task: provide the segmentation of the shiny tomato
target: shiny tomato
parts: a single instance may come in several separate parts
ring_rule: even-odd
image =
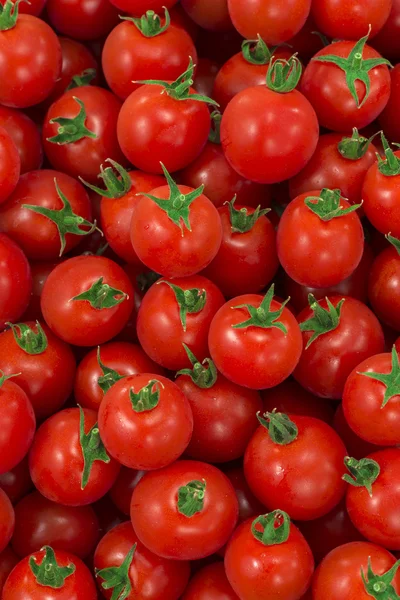
[[[235,593],[226,576],[224,566],[222,562],[216,562],[204,567],[193,576],[188,585],[182,597],[182,600],[239,600],[239,596]]]
[[[118,12],[112,4],[106,0],[47,0],[46,4],[47,14],[51,25],[61,34],[77,40],[96,40],[107,34],[118,22]]]
[[[20,174],[21,164],[20,158],[17,147],[13,140],[11,135],[5,129],[0,126],[0,204],[4,203],[13,191],[17,185]]]
[[[22,112],[18,110],[0,105],[0,126],[8,132],[17,148],[20,159],[21,174],[40,168],[43,160],[43,154],[40,133],[34,122],[26,115]]]
[[[32,279],[30,267],[27,259],[21,248],[11,239],[6,235],[0,232],[0,280],[2,283],[2,292],[0,296],[0,331],[5,328],[7,322],[13,322],[21,317],[28,305],[32,288]]]
[[[0,488],[0,553],[5,549],[9,542],[13,533],[15,523],[15,519],[14,510],[10,500],[5,492]]]
[[[330,38],[350,40],[357,40],[370,31],[370,38],[374,37],[383,27],[389,16],[392,6],[392,0],[320,0],[312,3],[311,13],[316,25],[316,29]]]

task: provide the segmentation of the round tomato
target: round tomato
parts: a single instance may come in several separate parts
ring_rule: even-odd
[[[107,34],[118,22],[118,12],[112,4],[106,0],[46,0],[46,10],[50,23],[58,32],[66,36],[81,40],[96,40]]]
[[[329,402],[321,402],[321,400],[307,391],[294,380],[288,379],[279,385],[262,392],[263,408],[263,412],[271,412],[275,409],[277,412],[295,415],[300,415],[317,418],[329,424],[333,422],[334,411]]]
[[[0,488],[0,553],[5,549],[9,542],[13,533],[15,523],[15,519],[14,510],[10,500],[5,492]]]
[[[222,562],[216,562],[204,567],[193,576],[182,597],[182,600],[238,600],[239,598],[233,590],[226,576],[224,566]]]
[[[30,267],[27,258],[19,246],[11,239],[6,235],[0,232],[0,280],[2,283],[2,292],[0,296],[0,331],[5,328],[7,322],[13,322],[21,317],[28,305],[32,289],[32,277]]]
[[[43,160],[43,151],[41,141],[40,133],[35,123],[26,115],[22,112],[18,110],[0,105],[0,126],[8,132],[17,148],[20,159],[20,166],[21,174],[40,168]]]
[[[21,162],[17,147],[9,133],[4,128],[0,127],[0,204],[4,203],[17,186],[20,174]]]
[[[350,40],[357,40],[368,32],[371,39],[384,25],[388,18],[392,7],[392,0],[319,0],[312,3],[311,13],[316,25],[317,30],[321,32],[330,38]]]

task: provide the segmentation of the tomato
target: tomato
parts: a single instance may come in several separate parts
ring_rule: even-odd
[[[82,236],[91,233],[96,225],[91,223],[92,215],[90,200],[83,186],[71,177],[61,172],[46,169],[32,172],[22,175],[14,191],[5,203],[0,206],[0,229],[18,243],[30,260],[53,260],[65,252],[69,251],[78,245]]]
[[[185,71],[190,57],[197,63],[197,54],[195,46],[189,34],[181,27],[171,23],[168,10],[165,14],[165,23],[161,26],[161,17],[154,15],[151,11],[139,19],[129,18],[123,21],[114,28],[106,39],[102,55],[102,62],[104,75],[111,90],[124,101],[135,89],[140,87],[139,81],[148,79],[159,80],[173,80]]]
[[[0,488],[0,553],[5,549],[9,542],[13,533],[15,523],[15,519],[14,510],[10,500],[5,492]]]
[[[346,380],[350,373],[359,363],[367,358],[384,350],[384,343],[383,332],[378,320],[368,307],[354,298],[347,297],[333,296],[317,302],[311,294],[309,300],[310,306],[302,311],[297,317],[303,334],[304,349],[299,362],[293,374],[295,378],[305,389],[322,398],[341,399]]]
[[[287,514],[278,510],[271,513],[263,515],[254,520],[249,519],[238,527],[228,544],[225,556],[225,569],[228,580],[239,598],[249,600],[261,600],[265,598],[269,600],[299,600],[307,589],[314,569],[314,562],[311,551],[305,539],[298,529],[290,520]]]
[[[388,101],[390,93],[390,74],[387,66],[388,61],[382,58],[380,54],[366,43],[368,34],[357,42],[347,41],[339,41],[328,45],[318,52],[312,59],[305,70],[301,82],[300,91],[308,98],[316,112],[320,125],[328,129],[343,132],[351,132],[354,127],[362,128],[371,123],[381,113]]]
[[[49,500],[70,506],[82,506],[96,501],[107,493],[115,481],[120,467],[107,453],[99,435],[96,412],[88,409],[69,408],[61,411],[46,420],[38,429],[29,455],[30,471],[32,479],[38,491]]]
[[[165,6],[168,10],[176,4],[177,0],[112,0],[112,4],[120,10],[136,17],[140,17],[149,10],[154,10],[154,12],[160,14]]]
[[[131,503],[131,518],[134,529],[140,541],[150,550],[161,557],[182,560],[193,560],[211,555],[226,543],[236,525],[238,514],[238,504],[233,487],[225,475],[214,466],[202,462],[181,460],[157,471],[147,473],[139,482],[133,492]],[[149,521],[153,527],[148,527]]]
[[[204,95],[210,97],[212,94],[215,79],[219,69],[218,63],[210,59],[206,58],[200,58],[197,62],[194,82],[194,86],[196,90],[199,94]]]
[[[88,568],[79,558],[69,552],[54,550],[48,546],[21,560],[13,570],[6,581],[3,591],[3,600],[36,600],[45,596],[46,600],[97,600],[97,593],[94,581]]]
[[[30,0],[29,3],[25,2],[21,4],[18,8],[19,12],[25,14],[30,14],[35,16],[39,16],[45,6],[46,0]],[[0,0],[0,4],[4,5],[6,4],[6,0]]]
[[[27,258],[19,246],[5,234],[0,233],[0,280],[2,283],[2,292],[0,296],[0,331],[4,329],[7,322],[12,322],[20,318],[28,305],[32,288],[32,279],[30,267]]]
[[[342,404],[340,403],[335,413],[333,425],[334,428],[340,436],[345,445],[349,455],[355,458],[360,459],[365,457],[371,453],[381,449],[381,447],[372,444],[357,436],[353,430],[350,427],[344,415]]]
[[[339,597],[343,600],[369,600],[377,597],[379,586],[383,589],[392,590],[394,594],[400,590],[400,575],[397,571],[397,562],[395,567],[395,558],[391,553],[377,545],[364,542],[354,542],[345,544],[331,551],[322,562],[316,571],[313,579],[312,592],[312,600],[335,600]]]
[[[13,191],[17,185],[20,173],[21,162],[17,147],[14,142],[10,134],[0,126],[0,204],[4,203]]]
[[[29,304],[21,319],[24,321],[30,321],[43,320],[40,304],[41,296],[44,284],[51,271],[57,266],[58,262],[54,261],[50,262],[43,261],[41,262],[32,262],[30,263],[32,278],[32,292]]]
[[[182,597],[182,600],[238,600],[239,597],[236,595],[228,581],[225,572],[223,562],[217,562],[206,566],[199,571],[193,576]]]
[[[99,534],[99,525],[95,512],[91,506],[72,507],[54,503],[35,491],[23,498],[15,507],[15,517],[16,521],[11,544],[15,553],[22,558],[39,550],[44,546],[50,545],[55,549],[70,552],[83,559],[90,555],[98,540]]]
[[[130,504],[133,490],[144,474],[144,471],[138,471],[122,466],[116,481],[110,491],[109,495],[115,505],[123,514],[128,515],[130,514]]]
[[[156,374],[138,374],[126,377],[115,383],[102,400],[99,411],[99,432],[107,451],[120,463],[132,469],[143,470],[159,469],[172,463],[179,458],[188,446],[193,430],[193,418],[190,404],[177,385],[166,378]]]
[[[300,31],[306,20],[311,8],[311,0],[270,0],[267,4],[262,0],[252,0],[250,3],[245,0],[228,0],[228,5],[229,13],[235,27],[244,38],[251,39],[255,39],[258,34],[269,44],[280,44],[288,40]]]
[[[331,38],[350,40],[357,40],[370,31],[370,38],[374,37],[383,27],[389,16],[392,6],[392,0],[320,0],[312,3],[311,13],[316,23],[317,30]]]
[[[373,39],[372,44],[381,54],[390,60],[391,60],[394,65],[400,59],[400,42],[399,38],[400,26],[400,0],[393,0],[390,14],[384,25]]]
[[[68,343],[84,346],[92,346],[103,343],[109,340],[122,330],[129,318],[133,308],[133,289],[128,277],[120,266],[109,259],[99,256],[79,256],[67,260],[58,265],[50,274],[44,286],[41,301],[42,312],[47,324],[57,336]]]
[[[15,554],[9,545],[0,553],[0,592],[1,594],[6,580],[8,576],[12,570],[19,561],[19,558]]]
[[[134,250],[141,261],[149,268],[165,277],[186,277],[196,274],[207,266],[216,255],[221,244],[222,234],[222,226],[218,211],[208,198],[202,194],[202,186],[195,190],[186,186],[177,186],[165,169],[168,185],[154,189],[150,195],[143,194],[134,208],[131,223],[131,240]]]
[[[71,37],[77,40],[95,40],[104,36],[118,23],[118,13],[114,6],[106,0],[47,0],[46,7],[48,17],[51,24],[57,31],[63,35]]]
[[[43,124],[43,142],[46,155],[49,161],[54,168],[75,177],[80,176],[86,180],[95,181],[100,170],[100,166],[108,158],[124,164],[124,159],[118,144],[116,132],[116,124],[121,105],[119,100],[110,91],[94,86],[84,86],[67,91],[50,106]]]
[[[228,10],[227,0],[182,0],[181,3],[183,8],[192,20],[198,25],[206,30],[219,32],[232,30],[233,26]]]
[[[243,177],[259,183],[277,183],[294,176],[303,169],[311,157],[316,147],[318,139],[318,122],[314,110],[307,99],[294,88],[299,80],[301,73],[301,66],[298,60],[294,57],[288,61],[277,59],[267,71],[267,85],[250,87],[236,94],[224,111],[221,124],[221,141],[226,158],[233,168]],[[276,79],[276,73],[283,68],[283,83]]]
[[[3,489],[13,504],[15,504],[30,492],[33,486],[30,476],[28,462],[28,456],[26,456],[12,469],[9,471],[0,475],[0,488]]]
[[[34,122],[26,115],[22,112],[5,106],[0,106],[0,126],[8,132],[17,148],[20,159],[20,166],[21,174],[40,168],[43,160],[43,153],[40,134],[38,129]]]
[[[215,315],[209,330],[209,347],[211,356],[218,370],[231,381],[245,387],[259,389],[274,387],[286,379],[294,370],[299,360],[302,349],[301,333],[293,315],[285,305],[287,301],[282,303],[274,299],[274,286],[272,285],[264,297],[254,294],[248,294],[236,297],[224,304]]]

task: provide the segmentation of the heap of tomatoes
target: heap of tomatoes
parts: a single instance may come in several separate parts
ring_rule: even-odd
[[[400,0],[4,0],[0,0],[0,596],[4,600],[400,600],[400,35]]]

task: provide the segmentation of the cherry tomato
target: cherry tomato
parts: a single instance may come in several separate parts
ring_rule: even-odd
[[[15,519],[14,510],[10,500],[5,492],[0,488],[0,553],[5,549],[9,542],[13,533],[15,523]]]
[[[118,22],[118,12],[113,5],[106,0],[47,0],[46,7],[49,20],[52,26],[61,34],[77,40],[95,40],[107,34]]]
[[[225,573],[223,562],[217,562],[206,566],[199,571],[193,576],[182,597],[182,600],[238,600],[239,598],[233,590],[229,583]]]
[[[20,159],[20,166],[21,174],[40,168],[43,160],[43,154],[40,133],[34,122],[26,115],[22,112],[5,106],[0,106],[0,127],[4,128],[10,135],[18,151]]]
[[[374,37],[383,27],[389,16],[392,6],[392,0],[320,0],[312,3],[311,13],[316,24],[317,30],[331,38],[350,40],[357,40],[370,31],[370,38]]]
[[[30,267],[27,258],[19,246],[11,239],[6,235],[0,232],[0,280],[2,283],[2,292],[0,296],[0,331],[5,328],[7,322],[13,322],[20,318],[28,305],[32,288],[32,279]]]
[[[0,475],[0,488],[3,489],[13,504],[15,504],[30,492],[33,486],[30,476],[28,462],[28,456],[25,456],[14,468],[7,472]]]
[[[17,185],[20,174],[20,158],[17,147],[14,142],[10,134],[0,126],[0,204],[4,203],[13,191]]]
[[[5,582],[9,574],[19,561],[19,559],[13,551],[9,545],[0,553],[0,593],[2,593]]]
[[[122,466],[116,481],[110,491],[109,495],[115,505],[123,514],[128,515],[130,514],[130,504],[133,491],[137,484],[143,476],[145,472],[143,471],[138,471]]]

